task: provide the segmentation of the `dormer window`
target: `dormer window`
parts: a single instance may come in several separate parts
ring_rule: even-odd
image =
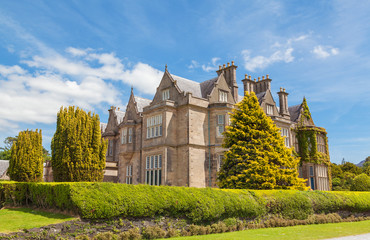
[[[225,91],[219,90],[219,102],[227,102],[227,92]]]
[[[169,89],[166,89],[162,91],[162,100],[164,101],[169,99],[170,98],[170,94]]]
[[[274,112],[273,109],[274,106],[269,104],[266,104],[267,115],[273,115]]]

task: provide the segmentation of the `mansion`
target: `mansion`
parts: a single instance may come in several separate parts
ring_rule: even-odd
[[[223,161],[223,154],[226,149],[222,148],[223,134],[230,118],[228,114],[243,97],[238,94],[239,88],[236,78],[236,72],[237,66],[233,62],[219,67],[217,74],[214,78],[201,82],[197,82],[173,75],[166,69],[154,96],[151,100],[135,96],[132,90],[125,112],[115,107],[110,107],[108,122],[101,124],[103,138],[108,139],[108,146],[104,181],[132,184],[142,184],[199,187],[217,187],[217,173]],[[255,92],[261,107],[280,129],[287,147],[293,147],[297,155],[301,157],[301,163],[299,169],[300,177],[307,179],[307,185],[313,189],[322,190],[330,190],[330,181],[328,171],[330,164],[326,132],[325,129],[315,126],[305,100],[299,105],[288,107],[288,94],[282,87],[278,93],[279,101],[277,105],[271,91],[271,80],[268,75],[252,80],[251,76],[245,75],[245,79],[241,80],[243,92]]]

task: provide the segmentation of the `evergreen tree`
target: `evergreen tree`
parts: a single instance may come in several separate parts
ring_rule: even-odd
[[[61,108],[57,116],[57,126],[56,131],[52,140],[51,151],[52,149],[52,165],[54,181],[103,181],[103,171],[105,167],[105,156],[107,144],[101,137],[100,124],[99,116],[96,114],[87,113],[81,109],[69,106],[68,108]]]
[[[17,138],[17,140],[12,143],[11,152],[11,157],[7,174],[9,175],[10,179],[16,181],[33,182],[42,181],[43,175],[43,157],[42,136],[41,129],[39,132],[36,128],[36,131],[29,131],[29,130],[20,132]]]
[[[247,93],[241,102],[237,104],[231,115],[231,124],[224,133],[224,142],[223,147],[230,149],[224,153],[225,159],[218,175],[218,185],[222,188],[229,188],[268,189],[305,189],[305,180],[298,177],[297,167],[300,160],[292,155],[292,150],[285,147],[284,141],[279,130],[270,118],[266,116],[262,109],[260,108],[258,100],[254,93],[249,94]]]

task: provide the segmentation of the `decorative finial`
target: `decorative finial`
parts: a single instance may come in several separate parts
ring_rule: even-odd
[[[167,63],[165,66],[165,71],[167,71]]]

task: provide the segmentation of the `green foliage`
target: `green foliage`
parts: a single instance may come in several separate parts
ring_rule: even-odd
[[[11,148],[13,144],[17,139],[17,137],[7,137],[4,141],[4,147],[0,147],[0,160],[10,160],[11,158]]]
[[[17,141],[13,142],[11,149],[11,158],[9,163],[9,167],[7,173],[11,180],[19,181],[30,182],[42,181],[43,175],[42,135],[41,132],[36,129],[36,131],[21,131],[17,137]]]
[[[71,107],[67,108],[61,108],[57,116],[57,126],[56,131],[52,140],[52,165],[54,181],[103,181],[103,171],[105,167],[105,155],[107,146],[106,141],[101,139],[100,124],[99,116],[96,114],[87,113],[78,107]]]
[[[341,168],[343,172],[347,172],[351,173],[355,175],[358,175],[362,173],[362,169],[354,164],[350,162],[345,162],[345,163],[341,165]]]
[[[361,174],[355,177],[351,185],[350,190],[353,191],[370,191],[370,176],[364,173]]]
[[[260,108],[257,97],[253,92],[250,96],[247,92],[243,100],[237,104],[231,115],[231,124],[224,133],[224,142],[223,147],[228,149],[224,155],[225,157],[224,162],[218,174],[218,185],[222,188],[229,188],[270,189],[305,189],[304,180],[299,178],[297,170],[299,159],[292,155],[292,150],[285,147],[284,141],[279,130],[270,118],[266,116],[262,109]]]
[[[340,191],[346,190],[346,191],[350,190],[357,191],[361,191],[359,190],[354,190],[357,189],[361,189],[361,183],[359,182],[354,183],[354,179],[355,180],[357,176],[361,175],[362,171],[366,176],[367,172],[367,168],[361,168],[352,163],[348,162],[343,162],[343,164],[332,164],[332,170],[333,186],[333,190]],[[362,176],[362,179],[365,180],[365,176]]]
[[[312,191],[282,190],[262,190],[214,189],[206,188],[202,189],[194,188],[159,186],[116,184],[112,183],[34,183],[0,182],[0,205],[6,204],[15,206],[30,205],[41,208],[55,208],[72,211],[79,213],[82,218],[93,219],[110,219],[118,217],[147,217],[168,216],[177,218],[184,217],[194,222],[210,222],[225,219],[225,223],[229,224],[234,218],[255,219],[272,214],[281,216],[286,219],[306,219],[313,214],[332,213],[344,211],[365,213],[370,211],[370,192],[334,192]]]

